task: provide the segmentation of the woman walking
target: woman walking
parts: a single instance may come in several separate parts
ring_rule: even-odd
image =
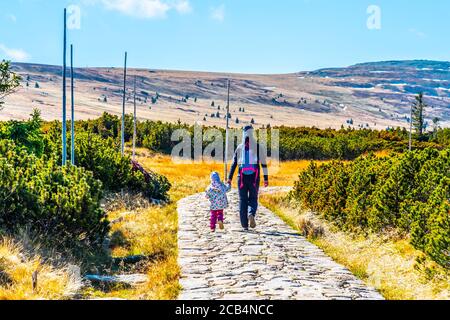
[[[266,152],[264,148],[257,143],[254,134],[254,130],[252,126],[246,126],[243,130],[243,143],[238,146],[235,152],[230,172],[227,182],[231,185],[236,169],[239,168],[238,175],[238,184],[240,204],[240,220],[244,231],[248,231],[249,225],[252,229],[256,227],[256,215],[258,207],[258,196],[261,178],[261,171],[263,174],[265,188],[269,185],[267,163]]]

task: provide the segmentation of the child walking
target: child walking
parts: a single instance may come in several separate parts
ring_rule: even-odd
[[[210,218],[210,227],[212,232],[216,232],[216,225],[218,224],[220,229],[223,230],[224,228],[224,211],[228,206],[228,201],[226,193],[231,190],[231,185],[228,184],[226,185],[221,181],[220,176],[217,172],[211,172],[211,183],[206,190],[206,196],[211,203],[210,208],[211,217]]]

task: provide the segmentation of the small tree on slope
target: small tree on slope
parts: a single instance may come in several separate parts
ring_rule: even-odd
[[[0,62],[0,110],[2,110],[4,102],[3,101],[6,96],[14,92],[17,87],[19,86],[20,76],[19,76],[10,70],[10,62],[4,60]]]
[[[424,98],[423,93],[419,93],[419,95],[415,98],[416,100],[413,105],[412,112],[412,123],[414,128],[416,132],[419,136],[420,138],[423,134],[423,131],[425,126],[424,115],[424,111],[427,106],[424,101]]]

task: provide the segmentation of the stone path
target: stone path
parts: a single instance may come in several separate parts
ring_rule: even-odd
[[[344,267],[336,263],[318,248],[299,235],[268,209],[260,207],[257,218],[258,226],[256,231],[246,232],[241,231],[238,213],[238,196],[235,190],[229,194],[230,206],[225,215],[225,230],[211,233],[209,229],[209,216],[208,203],[203,193],[194,195],[181,200],[178,204],[179,222],[179,263],[182,269],[182,277],[180,281],[183,289],[179,299],[186,300],[204,299],[209,300],[223,299],[248,300],[272,299],[281,300],[295,299],[299,300],[316,299],[382,299],[381,295],[375,290],[366,286]],[[269,192],[279,190],[270,187]]]

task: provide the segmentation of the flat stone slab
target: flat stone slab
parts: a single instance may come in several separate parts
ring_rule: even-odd
[[[136,286],[143,283],[147,282],[147,276],[143,274],[132,274],[128,275],[116,275],[112,276],[94,275],[85,275],[85,279],[92,282],[92,283],[110,285],[119,284],[131,286]]]
[[[179,262],[182,273],[180,283],[183,289],[179,297],[182,300],[217,300],[226,299],[249,300],[285,300],[294,299],[301,300],[318,299],[337,300],[356,299],[379,300],[384,299],[375,289],[368,287],[343,266],[336,263],[321,250],[284,223],[281,219],[269,210],[260,206],[257,217],[257,227],[254,231],[246,232],[241,231],[238,208],[238,195],[236,189],[229,194],[230,207],[225,211],[225,230],[212,233],[209,228],[209,204],[203,193],[185,198],[178,202],[179,225]],[[289,191],[289,188],[267,188],[265,192],[275,193]]]

